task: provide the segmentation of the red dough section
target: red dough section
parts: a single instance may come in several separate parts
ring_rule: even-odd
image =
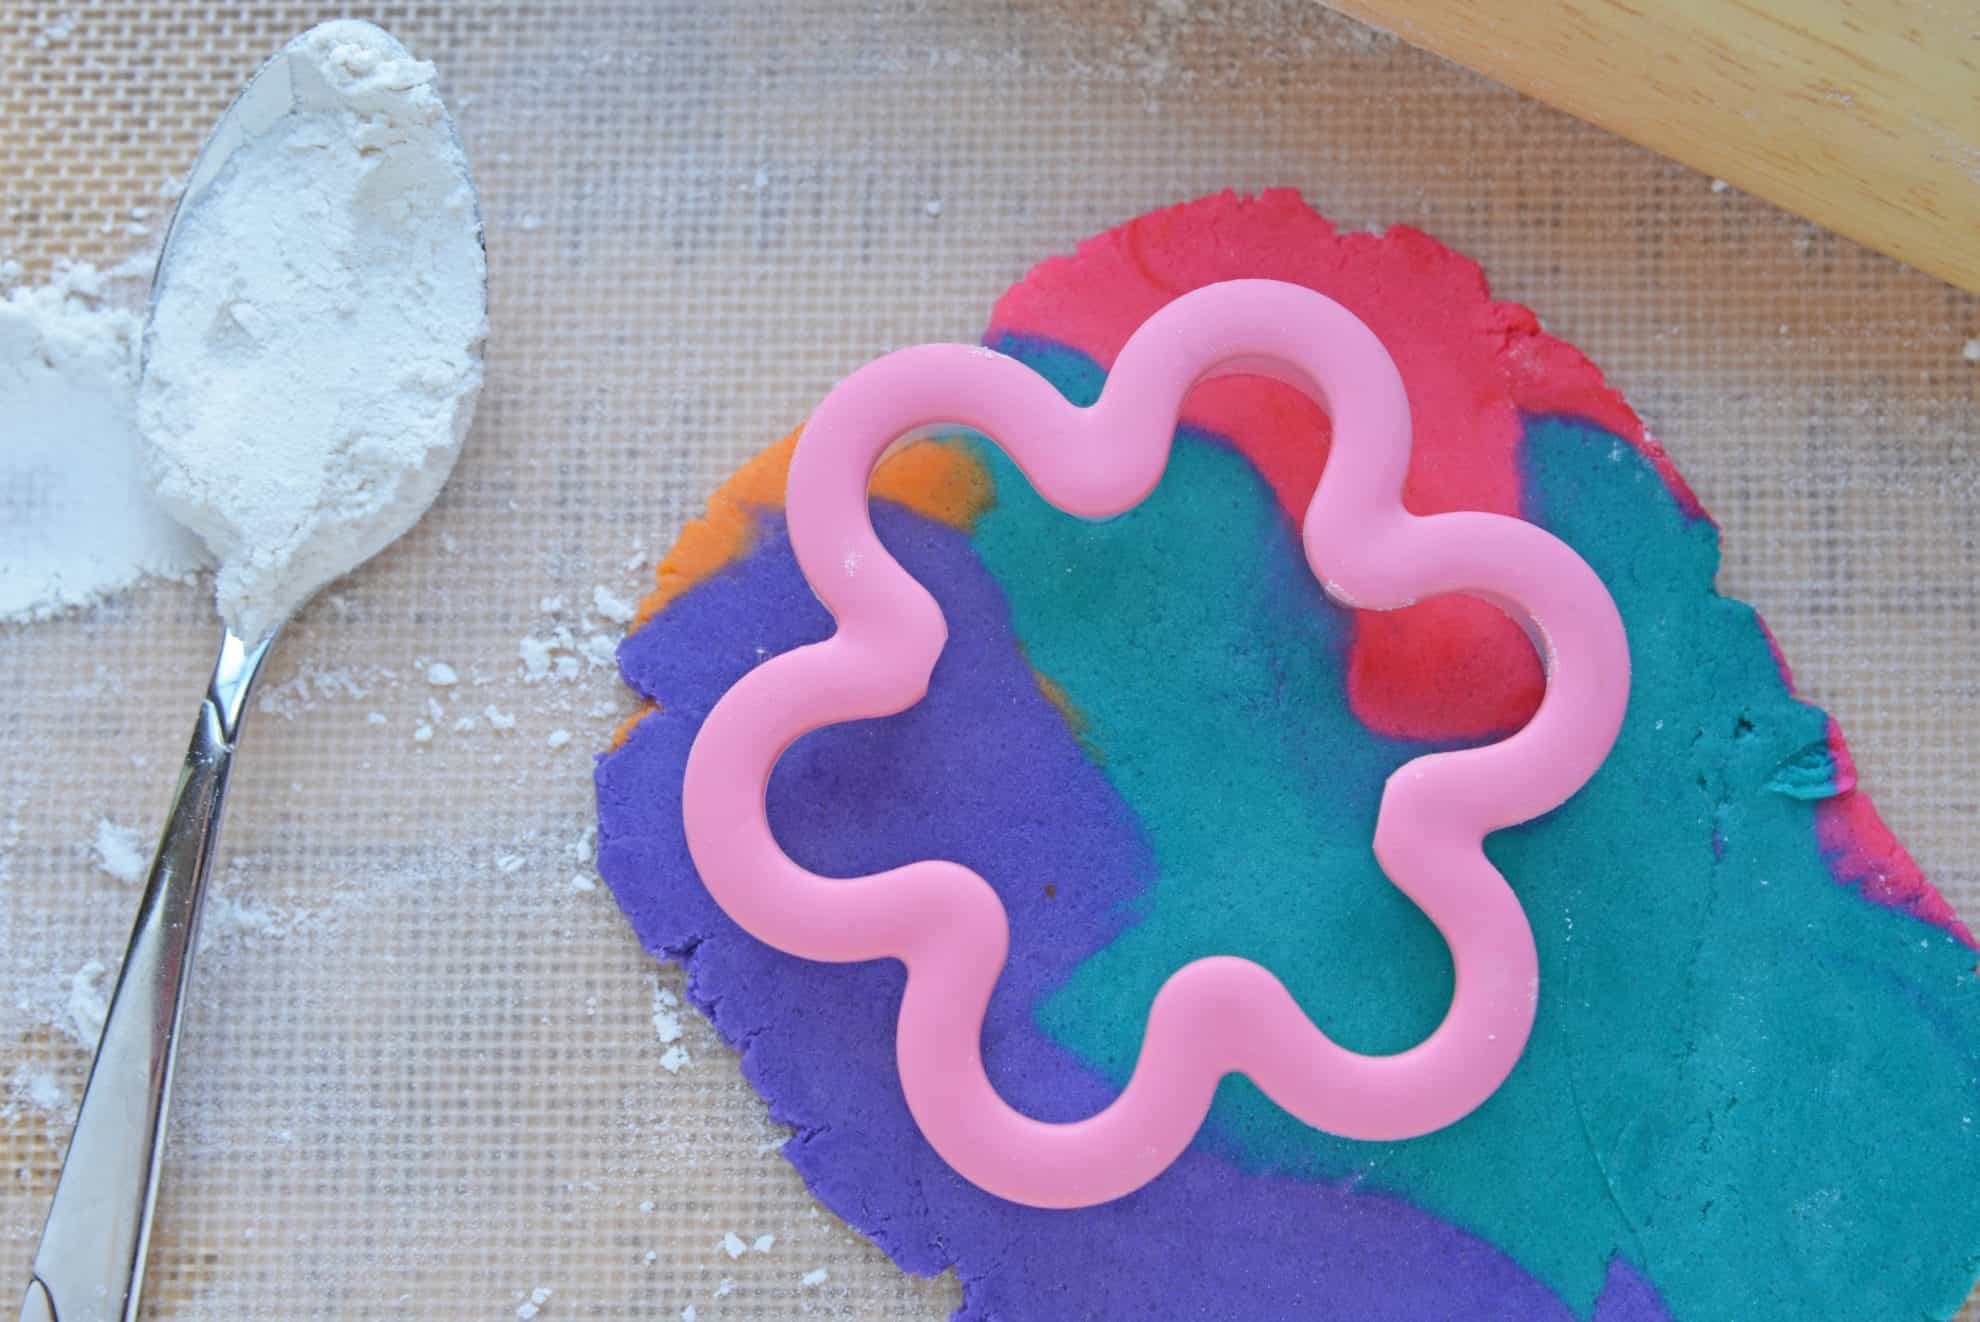
[[[1530,310],[1491,298],[1481,267],[1418,231],[1398,226],[1382,235],[1340,233],[1291,190],[1273,190],[1252,198],[1226,193],[1152,213],[1081,244],[1074,254],[1041,263],[997,303],[989,332],[1040,335],[1080,350],[1109,368],[1131,331],[1170,299],[1204,285],[1235,278],[1269,278],[1296,283],[1329,295],[1366,321],[1393,354],[1409,391],[1415,432],[1405,503],[1418,514],[1467,509],[1519,514],[1517,451],[1524,413],[1571,413],[1601,424],[1644,450],[1688,511],[1702,518],[1696,501],[1635,414],[1580,351],[1544,333]],[[1520,629],[1489,604],[1453,596],[1399,611],[1359,614],[1349,664],[1349,699],[1358,717],[1378,732],[1415,738],[1472,739],[1507,732],[1529,719],[1544,689],[1538,660]],[[1301,394],[1269,382],[1229,378],[1200,386],[1187,401],[1186,422],[1231,438],[1269,481],[1290,518],[1299,520],[1319,478],[1331,441],[1328,418]]]
[[[1970,947],[1980,951],[1980,942],[1925,875],[1878,814],[1869,796],[1858,790],[1855,764],[1838,726],[1831,720],[1826,741],[1834,761],[1834,795],[1816,803],[1816,831],[1818,846],[1831,872],[1839,883],[1859,888],[1864,897],[1883,906],[1900,909],[1953,934]]]

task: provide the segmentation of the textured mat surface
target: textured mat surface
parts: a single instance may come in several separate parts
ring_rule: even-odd
[[[908,1280],[808,1201],[731,1059],[664,991],[588,870],[589,759],[628,704],[594,644],[716,481],[791,425],[843,372],[890,346],[978,334],[993,298],[1035,260],[1149,207],[1221,188],[1293,184],[1345,224],[1415,223],[1484,261],[1497,289],[1597,358],[1727,527],[1725,589],[1757,605],[1787,646],[1804,692],[1839,718],[1886,818],[1957,907],[1980,912],[1976,562],[1980,562],[1980,370],[1960,350],[1980,329],[1980,302],[1307,4],[1086,5],[765,5],[742,11],[628,4],[386,6],[374,14],[441,68],[482,187],[493,279],[489,387],[467,456],[433,515],[401,545],[320,600],[283,643],[247,737],[190,1036],[150,1290],[157,1318],[510,1317],[542,1289],[539,1317],[940,1318],[954,1305],[951,1283]],[[97,867],[91,847],[101,821],[154,834],[216,633],[202,589],[164,583],[72,620],[0,630],[0,675],[19,755],[0,765],[0,1283],[21,1280],[84,1070],[90,962],[115,965],[136,895]],[[0,252],[37,280],[65,256],[112,263],[155,243],[176,177],[237,85],[284,37],[332,11],[309,6],[0,5]],[[459,684],[430,685],[426,662],[455,666]]]

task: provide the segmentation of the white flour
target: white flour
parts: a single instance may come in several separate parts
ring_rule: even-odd
[[[0,302],[0,618],[38,618],[92,602],[149,574],[181,575],[205,560],[199,543],[157,506],[146,484],[135,418],[137,319],[125,311],[98,303],[102,276],[92,267],[78,265],[47,286],[16,289]]]
[[[296,98],[292,112],[255,131],[179,218],[151,329],[139,404],[160,498],[219,556],[218,607],[235,632],[252,641],[269,632],[321,586],[378,552],[414,524],[440,490],[465,437],[482,377],[480,347],[486,331],[485,264],[467,167],[433,83],[435,71],[371,25],[341,20],[311,29],[284,53]]]
[[[93,849],[99,870],[127,885],[134,885],[143,880],[149,861],[149,853],[144,837],[136,830],[119,825],[106,818],[98,821],[93,843]]]

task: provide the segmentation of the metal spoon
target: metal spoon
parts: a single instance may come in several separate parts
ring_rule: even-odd
[[[20,1322],[136,1322],[164,1145],[177,1047],[205,887],[246,702],[260,667],[280,631],[281,622],[252,642],[225,629],[122,965],[22,1305]],[[295,93],[288,56],[294,41],[260,68],[216,124],[197,159],[164,240],[152,287],[152,313],[180,222],[242,144],[293,110]]]

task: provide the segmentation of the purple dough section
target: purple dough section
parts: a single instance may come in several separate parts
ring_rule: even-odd
[[[1611,1259],[1603,1289],[1596,1303],[1595,1322],[1669,1322],[1669,1315],[1654,1287],[1628,1264],[1618,1257]]]
[[[622,645],[620,663],[631,685],[663,706],[599,764],[600,868],[649,952],[685,963],[690,998],[741,1053],[743,1071],[779,1120],[798,1131],[784,1150],[816,1196],[910,1271],[929,1275],[956,1266],[965,1291],[959,1319],[1045,1320],[1200,1317],[1513,1320],[1547,1322],[1572,1316],[1557,1298],[1491,1245],[1402,1201],[1337,1185],[1241,1172],[1201,1141],[1163,1176],[1127,1200],[1075,1212],[1038,1211],[994,1199],[955,1176],[919,1135],[898,1088],[891,1038],[904,973],[896,962],[833,966],[782,956],[739,930],[714,904],[694,873],[680,830],[679,788],[686,751],[705,712],[740,674],[766,656],[827,635],[831,623],[799,575],[778,517],[766,513],[751,553],[679,599]],[[991,1005],[983,1039],[990,1075],[1013,1104],[1044,1119],[1087,1116],[1111,1100],[1110,1085],[1042,1032],[1031,1011],[1043,996],[1129,922],[1153,879],[1151,855],[1132,816],[1038,688],[1013,638],[1003,596],[960,533],[887,504],[875,504],[875,522],[886,545],[941,602],[952,633],[925,700],[901,716],[818,731],[788,752],[771,783],[770,818],[786,848],[810,868],[836,875],[870,872],[927,856],[955,859],[979,871],[1002,894],[1013,927],[1012,958]],[[1618,1263],[1596,1314],[1600,1322],[1662,1322],[1650,1287]]]

